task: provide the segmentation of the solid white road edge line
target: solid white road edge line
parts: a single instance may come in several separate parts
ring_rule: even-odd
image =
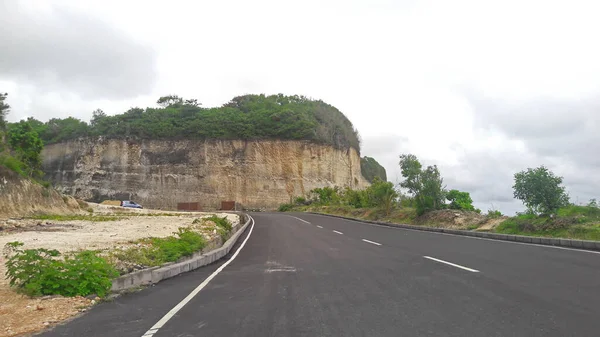
[[[365,239],[362,239],[362,241],[372,244],[376,245],[381,246],[381,244],[376,242]]]
[[[255,222],[253,218],[249,216],[252,222],[252,225],[248,234],[246,238],[237,250],[232,256],[229,260],[222,265],[207,278],[186,297],[179,303],[174,307],[153,326],[141,337],[151,337],[161,328],[179,311],[192,299],[216,276],[230,263],[234,260],[245,245],[251,235]]]
[[[307,221],[297,217],[293,216],[290,216],[305,223],[310,224],[311,224],[311,223]]]
[[[465,270],[476,273],[480,271],[473,269],[456,264],[452,263],[446,261],[431,257],[427,256],[422,256],[427,259],[428,259],[442,263],[449,265]]]
[[[343,235],[343,233],[335,230],[333,230],[333,232],[339,234]]]
[[[318,225],[316,226],[319,228],[324,228],[322,226]]]
[[[358,220],[354,220],[338,218],[344,220],[354,222],[364,225],[391,229],[395,230],[410,231],[417,232],[425,234],[431,234],[451,236],[464,238],[469,239],[474,239],[490,241],[498,243],[518,244],[520,245],[535,246],[544,248],[548,248],[566,250],[585,253],[600,254],[600,251],[596,251],[565,247],[546,245],[531,243],[519,242],[478,237],[469,236],[447,233],[425,231],[416,229],[396,227],[386,226],[382,225],[363,222]],[[318,214],[310,214],[312,215],[331,218],[330,216]]]

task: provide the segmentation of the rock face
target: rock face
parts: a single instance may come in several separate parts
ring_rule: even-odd
[[[332,186],[363,188],[369,185],[361,174],[359,154],[353,149],[343,150],[304,141],[243,141],[239,140],[223,141],[180,140],[176,141],[152,140],[82,139],[46,146],[43,152],[43,168],[47,176],[60,191],[84,199],[98,202],[108,199],[130,199],[152,208],[175,209],[178,202],[199,202],[205,210],[219,208],[221,201],[232,200],[250,208],[273,208],[295,197],[304,195],[310,190],[317,187]]]

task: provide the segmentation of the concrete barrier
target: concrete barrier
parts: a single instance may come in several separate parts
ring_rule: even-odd
[[[394,224],[386,222],[373,221],[328,214],[315,212],[308,212],[306,213],[333,217],[367,223],[370,223],[384,226],[423,231],[429,231],[455,235],[469,236],[504,241],[510,241],[543,245],[567,247],[576,249],[600,251],[600,241],[592,241],[556,238],[551,238],[516,235],[511,235],[496,233],[482,232],[462,230],[449,229],[430,227],[401,224]]]
[[[234,229],[234,233],[221,247],[217,248],[214,242],[209,243],[208,247],[214,248],[207,252],[206,251],[196,253],[189,258],[179,262],[173,263],[169,263],[164,265],[141,270],[118,277],[112,281],[111,291],[116,292],[131,288],[150,285],[178,275],[182,273],[188,272],[212,263],[224,257],[229,253],[240,236],[244,232],[251,221],[249,217],[241,214],[240,223]],[[241,223],[246,218],[248,219],[242,226]]]

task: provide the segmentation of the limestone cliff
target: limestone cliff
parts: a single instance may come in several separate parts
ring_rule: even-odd
[[[148,207],[167,209],[174,209],[178,202],[200,202],[205,209],[217,208],[222,200],[234,200],[246,207],[257,208],[273,208],[297,196],[305,195],[312,188],[328,186],[349,186],[353,188],[363,188],[369,185],[361,174],[360,157],[354,149],[342,150],[305,141],[260,141],[216,140],[212,141],[192,140],[149,140],[81,139],[46,146],[43,152],[43,167],[47,177],[63,192],[86,200],[99,201],[106,199],[132,199]]]

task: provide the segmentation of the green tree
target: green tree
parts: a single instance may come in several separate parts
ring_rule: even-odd
[[[400,166],[402,175],[405,179],[400,184],[400,186],[407,189],[410,194],[414,197],[414,201],[417,209],[417,213],[420,215],[428,211],[440,209],[446,204],[444,203],[446,192],[443,183],[443,179],[436,165],[423,169],[421,164],[415,155],[409,154],[404,154],[400,156]]]
[[[421,193],[421,205],[417,204],[417,213],[422,214],[429,211],[443,208],[445,204],[444,200],[445,200],[446,191],[443,185],[443,179],[436,165],[432,166],[428,166],[421,174],[422,189]]]
[[[451,209],[474,211],[475,209],[471,202],[473,202],[468,192],[462,192],[454,189],[447,192],[446,198],[450,203],[448,207]]]
[[[158,105],[164,108],[175,105],[181,105],[183,102],[183,98],[180,97],[176,95],[166,95],[168,96],[163,96],[158,99],[157,102]]]
[[[514,197],[522,201],[529,211],[539,214],[550,214],[554,213],[561,207],[569,205],[569,198],[564,186],[562,186],[563,178],[556,175],[545,167],[542,166],[534,169],[530,168],[525,171],[518,172],[514,176],[515,182],[513,186],[514,193]]]
[[[597,200],[595,198],[591,198],[587,206],[590,207],[598,208],[599,206]]]
[[[400,183],[400,186],[407,189],[409,193],[415,196],[419,194],[423,188],[421,180],[422,170],[422,166],[416,156],[412,154],[404,154],[400,156],[400,163],[401,173],[405,180]]]
[[[33,128],[27,121],[22,121],[11,125],[8,132],[8,142],[13,151],[17,154],[19,160],[26,165],[27,174],[30,176],[40,175],[41,163],[41,152],[43,148],[43,143],[36,131]]]
[[[1,92],[0,95],[0,130],[5,130],[6,128],[6,118],[10,110],[10,105],[8,105],[5,101],[7,98],[7,93],[2,94]]]
[[[46,145],[90,135],[111,138],[136,137],[142,139],[236,139],[249,140],[272,139],[306,140],[329,145],[346,150],[351,147],[360,153],[360,137],[350,121],[338,109],[319,100],[311,100],[302,96],[285,96],[280,94],[268,96],[262,95],[248,95],[237,97],[222,107],[210,108],[202,108],[196,99],[184,99],[175,95],[163,96],[157,102],[160,108],[133,108],[121,114],[108,116],[97,110],[89,124],[73,118],[48,120],[46,132],[40,134]]]

